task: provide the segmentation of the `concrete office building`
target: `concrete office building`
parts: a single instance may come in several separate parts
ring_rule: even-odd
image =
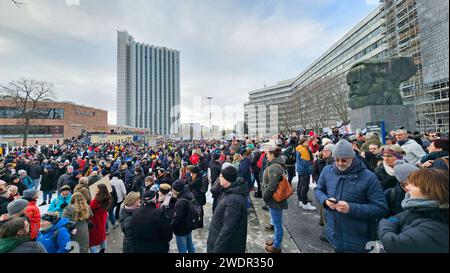
[[[449,127],[449,107],[448,103],[449,81],[449,5],[448,1],[436,0],[386,0],[381,3],[385,11],[386,25],[387,30],[386,37],[389,47],[389,56],[412,56],[417,69],[416,75],[402,85],[402,93],[405,104],[412,104],[416,105],[417,127],[420,131],[437,130],[448,133]]]
[[[414,104],[416,108],[416,128],[422,132],[429,130],[449,131],[449,108],[448,101],[449,79],[449,57],[448,53],[449,37],[449,1],[433,0],[383,0],[378,7],[296,78],[280,82],[275,85],[250,92],[248,102],[244,104],[245,117],[250,135],[271,135],[274,131],[273,124],[278,125],[278,131],[289,131],[301,128],[317,130],[349,122],[347,99],[349,88],[346,83],[346,75],[351,66],[357,62],[374,57],[382,59],[397,56],[412,56],[418,72],[400,87],[405,104]],[[270,105],[277,111],[277,117],[268,110]]]
[[[117,58],[117,126],[128,126],[136,128],[149,128],[153,134],[160,135],[172,135],[180,133],[179,115],[180,95],[180,52],[176,50],[146,44],[137,42],[125,31],[118,31]]]
[[[348,116],[347,97],[348,87],[346,83],[346,74],[354,63],[374,57],[383,58],[387,57],[387,46],[383,40],[385,30],[383,16],[383,10],[381,6],[376,9],[335,44],[299,75],[293,79],[282,81],[272,86],[250,92],[248,102],[244,104],[245,120],[248,126],[249,136],[267,136],[272,135],[278,131],[289,131],[301,128],[318,130],[320,128],[336,126],[339,122],[344,123],[348,122]]]

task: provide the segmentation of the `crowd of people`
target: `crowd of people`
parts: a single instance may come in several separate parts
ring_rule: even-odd
[[[379,240],[386,252],[448,252],[448,137],[434,132],[421,135],[401,129],[391,132],[383,142],[377,133],[367,134],[342,135],[335,128],[331,135],[317,135],[313,132],[295,132],[265,140],[249,139],[184,141],[160,138],[153,147],[143,142],[86,144],[74,139],[61,145],[14,147],[0,161],[0,253],[104,253],[107,248],[107,236],[111,230],[119,227],[123,233],[123,253],[169,252],[169,244],[174,238],[179,253],[196,253],[192,231],[204,227],[204,208],[209,190],[213,199],[211,220],[206,243],[208,253],[242,253],[246,251],[248,210],[252,205],[250,194],[255,198],[262,198],[272,223],[264,228],[273,232],[273,238],[267,240],[265,248],[268,253],[281,253],[283,237],[283,210],[288,209],[288,200],[274,197],[284,180],[291,184],[297,176],[298,210],[319,211],[321,218],[319,224],[325,226],[325,232],[321,239],[329,242],[337,252],[368,252],[367,242]],[[307,194],[312,187],[319,209]],[[41,213],[43,206],[48,206],[46,213]],[[37,204],[40,195],[43,201]]]

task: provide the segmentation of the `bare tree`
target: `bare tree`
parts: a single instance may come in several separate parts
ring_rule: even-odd
[[[16,6],[20,8],[23,4],[24,6],[24,3],[22,2],[20,2],[16,0],[11,0]]]
[[[26,146],[29,132],[30,121],[36,114],[36,110],[38,103],[44,100],[53,98],[55,95],[53,88],[53,84],[43,81],[37,81],[33,79],[27,79],[23,78],[17,81],[10,82],[8,86],[0,86],[0,91],[5,99],[11,100],[16,107],[20,114],[20,118],[24,119],[24,127],[23,146]]]
[[[331,108],[334,118],[338,120],[343,124],[347,124],[350,122],[349,119],[348,93],[348,87],[346,84],[345,74],[343,74],[334,79],[333,78],[334,86],[330,88],[331,90],[331,99],[330,97],[331,104]]]

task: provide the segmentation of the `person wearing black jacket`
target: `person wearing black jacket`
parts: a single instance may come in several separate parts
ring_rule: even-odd
[[[207,241],[207,253],[245,253],[247,236],[247,214],[246,201],[248,194],[246,181],[238,176],[236,169],[232,166],[229,166],[223,170],[219,179],[224,192],[219,197],[218,204],[212,218]]]
[[[220,154],[216,152],[212,154],[212,159],[209,165],[209,174],[210,182],[211,186],[213,186],[218,178],[220,174],[221,170],[221,165],[219,161],[220,155]],[[213,204],[212,209],[214,213],[214,211],[217,205],[217,201],[218,195],[217,195],[211,191],[213,199]]]
[[[136,226],[133,225],[132,220],[132,216],[135,210],[141,206],[140,194],[137,192],[130,192],[127,196],[124,201],[124,206],[121,212],[120,217],[121,229],[124,235],[123,240],[123,253],[136,253],[136,234],[135,230]]]
[[[56,188],[53,182],[54,174],[55,171],[50,164],[47,164],[43,163],[45,164],[42,168],[42,176],[40,185],[41,185],[40,189],[43,193],[43,202],[38,206],[42,206],[51,203],[52,195],[52,191],[57,189]]]
[[[135,239],[136,237],[135,246],[135,251],[138,253],[168,253],[169,249],[169,243],[173,237],[172,231],[169,220],[165,216],[162,209],[156,209],[156,191],[147,191],[143,198],[144,202],[142,207],[135,210],[130,221],[134,227]]]
[[[171,226],[176,239],[177,246],[179,253],[195,253],[195,247],[192,240],[192,230],[189,230],[186,226],[186,219],[188,215],[190,207],[190,201],[194,198],[192,194],[189,190],[187,185],[181,180],[178,180],[173,183],[172,188],[172,196],[177,199],[173,211],[173,216],[171,220]]]
[[[131,191],[140,192],[142,187],[144,186],[145,178],[143,173],[142,172],[142,168],[140,167],[136,167],[135,170],[135,175],[133,179],[132,188],[131,186]]]

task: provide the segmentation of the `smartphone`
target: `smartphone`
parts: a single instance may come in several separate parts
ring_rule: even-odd
[[[337,200],[329,199],[327,200],[334,204],[336,204],[340,201]]]

